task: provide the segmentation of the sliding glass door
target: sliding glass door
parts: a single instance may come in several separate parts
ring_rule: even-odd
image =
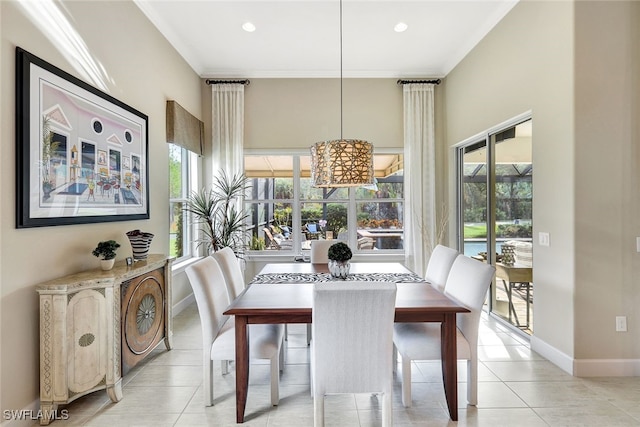
[[[527,118],[515,121],[462,144],[457,148],[458,201],[458,213],[459,244],[466,255],[496,266],[496,280],[492,286],[486,307],[490,312],[528,333],[532,332],[533,282],[532,223],[532,207],[533,203],[532,180],[533,169],[531,144],[532,138],[532,120]]]

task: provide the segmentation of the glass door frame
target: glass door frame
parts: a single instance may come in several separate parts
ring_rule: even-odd
[[[496,261],[496,238],[495,225],[497,220],[496,209],[496,135],[527,121],[533,120],[532,112],[528,111],[460,142],[453,146],[454,151],[455,181],[456,188],[455,193],[456,242],[459,251],[464,254],[464,216],[463,201],[464,194],[463,190],[464,178],[464,161],[465,149],[477,145],[483,145],[486,150],[487,187],[486,202],[487,212],[486,216],[487,228],[487,262],[495,266]],[[497,319],[504,320],[499,316],[493,313],[494,294],[496,290],[496,281],[495,277],[490,286],[484,310]],[[505,324],[522,333],[519,328],[503,320]]]

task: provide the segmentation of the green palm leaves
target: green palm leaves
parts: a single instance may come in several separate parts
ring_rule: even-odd
[[[230,247],[239,257],[244,253],[245,241],[245,232],[244,223],[248,215],[242,205],[242,198],[248,187],[248,178],[241,173],[230,177],[224,172],[215,178],[211,189],[202,189],[191,194],[186,203],[184,211],[190,214],[193,221],[200,226],[202,236],[196,240],[198,247],[203,246],[209,254],[225,247]]]

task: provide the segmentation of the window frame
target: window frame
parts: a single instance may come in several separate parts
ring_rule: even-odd
[[[404,247],[399,249],[389,249],[361,250],[357,249],[358,240],[357,209],[357,204],[369,201],[377,203],[384,202],[396,202],[405,205],[405,192],[403,187],[402,197],[395,198],[375,199],[356,198],[356,192],[359,187],[347,188],[348,194],[347,198],[331,199],[302,199],[301,194],[301,177],[300,158],[310,156],[309,150],[249,149],[244,149],[243,158],[250,156],[281,156],[292,157],[293,171],[292,170],[293,199],[254,199],[245,197],[243,202],[246,207],[253,204],[270,204],[279,203],[290,204],[292,208],[292,229],[299,230],[303,227],[301,212],[303,203],[343,203],[347,205],[347,223],[348,235],[347,242],[354,252],[354,256],[364,254],[400,256],[404,257]],[[293,233],[293,242],[291,249],[269,250],[247,250],[248,256],[280,255],[287,256],[302,256],[307,253],[307,249],[302,250],[302,240],[298,233]],[[389,149],[377,149],[373,156],[391,154],[404,155],[403,148],[391,148]],[[337,241],[337,235],[332,238]],[[404,222],[404,218],[400,219]]]
[[[170,150],[174,147],[181,150],[181,196],[173,199],[169,193],[169,217],[171,222],[172,211],[174,203],[186,203],[190,194],[197,188],[200,182],[200,172],[202,169],[202,162],[200,156],[193,152],[177,144],[168,143],[171,145]],[[190,215],[185,215],[183,210],[183,255],[175,258],[174,265],[191,259],[200,257],[200,251],[198,250],[196,241],[198,230]],[[169,230],[169,253],[172,254],[171,241],[171,230]],[[169,180],[172,179],[170,174]]]

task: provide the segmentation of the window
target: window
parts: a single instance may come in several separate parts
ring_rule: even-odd
[[[345,240],[356,251],[390,250],[394,251],[403,250],[403,163],[401,154],[374,154],[374,164],[376,184],[365,188],[316,188],[312,186],[310,170],[311,158],[307,155],[271,155],[245,154],[245,173],[250,179],[251,187],[245,198],[246,206],[249,216],[247,223],[250,251],[287,251],[297,253],[310,249],[310,240],[323,239]]]
[[[169,243],[169,254],[178,261],[189,258],[196,255],[193,242],[195,234],[184,213],[183,208],[188,196],[197,185],[198,158],[196,154],[174,144],[169,144],[169,183],[170,193],[169,214],[170,218]]]

